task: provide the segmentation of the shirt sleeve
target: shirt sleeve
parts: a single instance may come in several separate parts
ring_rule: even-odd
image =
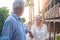
[[[3,28],[1,38],[2,36],[1,40],[11,40],[12,34],[13,32],[12,23],[8,21],[9,22],[5,22]]]
[[[48,34],[47,29],[47,24],[45,27],[45,38],[47,38],[47,32]]]
[[[35,27],[34,23],[31,27],[31,32],[33,33],[34,37],[34,38],[30,40],[35,40]]]
[[[34,27],[36,26],[32,25],[31,28],[32,33],[34,34]]]
[[[26,34],[29,33],[30,29],[27,27],[29,26],[27,26],[24,24],[23,23],[24,29]]]

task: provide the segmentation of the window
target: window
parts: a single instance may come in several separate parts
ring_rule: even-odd
[[[51,5],[51,9],[54,5],[54,0],[52,0]]]
[[[51,5],[48,5],[48,11],[50,6]]]
[[[55,0],[55,5],[60,2],[60,0]]]
[[[47,6],[45,9],[45,13],[47,10]]]
[[[60,0],[59,0],[59,4],[60,2]]]

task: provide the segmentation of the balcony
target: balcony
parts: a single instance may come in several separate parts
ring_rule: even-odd
[[[60,4],[59,3],[47,11],[45,13],[45,19],[55,19],[60,18],[60,6],[59,8]]]

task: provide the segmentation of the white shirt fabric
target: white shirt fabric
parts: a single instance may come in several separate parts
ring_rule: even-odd
[[[35,23],[33,26],[32,24],[31,31],[33,32],[34,36],[34,38],[30,40],[45,40],[47,36],[47,27],[44,23],[43,25],[40,30],[36,25]]]

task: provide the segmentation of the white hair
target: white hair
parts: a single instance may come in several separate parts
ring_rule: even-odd
[[[40,20],[41,22],[42,20],[42,16],[40,15],[36,15],[36,18],[37,16]]]
[[[20,8],[24,8],[25,5],[23,0],[15,0],[13,4],[13,11],[18,10]]]

